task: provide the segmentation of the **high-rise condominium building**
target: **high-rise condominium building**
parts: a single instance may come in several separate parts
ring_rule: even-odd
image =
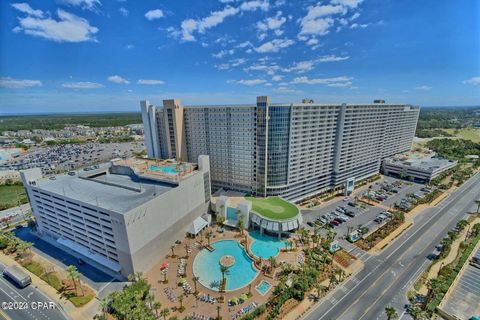
[[[419,113],[419,107],[400,104],[387,104],[382,101],[372,104],[317,104],[307,98],[300,103],[283,104],[271,103],[268,96],[257,97],[257,105],[183,106],[179,100],[163,100],[163,107],[155,107],[147,101],[140,101],[148,156],[154,158],[173,158],[185,160],[195,159],[200,154],[210,155],[213,190],[221,188],[241,191],[260,196],[278,195],[292,201],[298,201],[343,184],[368,177],[379,172],[381,160],[385,157],[409,150],[414,135]]]

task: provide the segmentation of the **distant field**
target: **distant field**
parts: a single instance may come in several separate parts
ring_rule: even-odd
[[[459,138],[473,141],[474,142],[480,142],[480,129],[478,128],[466,128],[462,129],[458,129],[458,133],[455,133],[456,129],[443,129],[448,133],[454,135]]]
[[[139,113],[130,112],[130,113],[76,114],[60,114],[12,116],[0,116],[0,131],[15,131],[20,130],[43,129],[49,130],[58,129],[62,129],[66,126],[86,125],[92,127],[125,126],[123,125],[131,124],[142,123],[141,114]]]
[[[8,186],[4,185],[0,185],[0,210],[2,210],[17,206],[17,205],[27,203],[28,201],[24,187],[21,185],[12,185]]]

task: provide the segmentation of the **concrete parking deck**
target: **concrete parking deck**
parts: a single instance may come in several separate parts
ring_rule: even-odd
[[[456,282],[447,295],[440,308],[444,312],[459,319],[468,319],[474,315],[480,315],[480,269],[469,264],[470,259],[475,256],[480,258],[480,243],[478,243],[473,253],[467,261],[465,266],[456,280]]]

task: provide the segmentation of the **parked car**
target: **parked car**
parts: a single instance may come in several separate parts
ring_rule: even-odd
[[[352,202],[348,202],[348,205],[354,207],[356,207],[356,203]]]
[[[308,223],[307,221],[307,225],[311,227],[314,227],[314,223],[310,221]]]
[[[355,213],[352,211],[348,211],[344,213],[346,214],[344,215],[346,215],[353,218],[354,216],[355,218]]]

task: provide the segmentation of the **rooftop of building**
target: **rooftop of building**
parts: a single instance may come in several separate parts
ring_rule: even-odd
[[[408,157],[401,154],[390,158],[386,158],[385,161],[390,164],[406,165],[420,170],[432,172],[438,169],[442,169],[458,162],[456,161],[440,158],[433,154],[423,157],[418,158],[416,157]]]
[[[177,183],[195,171],[199,167],[194,163],[177,161],[173,159],[168,159],[164,160],[143,158],[129,158],[127,159],[115,159],[111,161],[112,165],[131,168],[136,174],[146,178],[170,182]]]
[[[259,214],[265,218],[272,220],[279,221],[289,220],[295,218],[300,212],[298,208],[293,204],[279,197],[273,196],[267,198],[249,197],[245,197],[245,199],[252,202],[252,210]]]
[[[94,206],[121,213],[125,213],[164,193],[169,191],[175,187],[174,185],[159,181],[147,179],[136,179],[128,175],[116,174],[112,174],[102,166],[93,176],[87,177],[83,177],[78,172],[74,175],[65,174],[55,176],[55,179],[49,178],[44,178],[36,182],[36,186],[46,191]]]

